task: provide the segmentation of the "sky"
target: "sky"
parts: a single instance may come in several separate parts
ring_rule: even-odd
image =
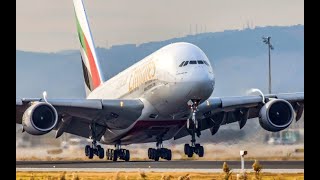
[[[190,34],[205,32],[216,32],[231,29],[242,29],[248,26],[252,27],[261,26],[284,26],[300,24],[304,25],[304,0],[189,0],[93,0],[95,1],[84,0],[84,2],[95,44],[99,47],[111,47],[112,45],[129,44],[140,44],[145,42],[166,40],[171,38],[184,36]],[[78,49],[79,45],[76,29],[72,0],[16,0],[16,50],[43,52],[55,52],[63,50]]]

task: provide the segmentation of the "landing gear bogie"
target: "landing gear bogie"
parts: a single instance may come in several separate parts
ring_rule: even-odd
[[[184,149],[185,156],[186,154],[189,157],[193,157],[193,154],[197,154],[199,157],[203,157],[204,155],[204,150],[203,146],[202,146],[199,144],[195,144],[195,146],[190,146],[189,144],[185,144]]]
[[[88,145],[85,146],[85,154],[89,159],[93,159],[94,155],[96,155],[101,159],[105,158],[104,157],[104,150],[100,145],[96,145],[96,141],[93,141],[92,144],[92,146]]]
[[[152,148],[149,148],[148,151],[148,158],[152,160],[159,161],[160,158],[170,161],[172,158],[172,151],[170,149],[164,148],[160,148],[156,149]]]
[[[148,151],[148,158],[152,160],[159,161],[160,158],[170,161],[172,158],[172,151],[169,149],[163,147],[163,143],[162,136],[158,136],[157,139],[156,148],[149,148]]]
[[[125,149],[114,149],[116,150],[111,149],[107,149],[106,153],[107,159],[108,160],[117,161],[119,158],[120,160],[129,161],[130,159],[130,151]]]

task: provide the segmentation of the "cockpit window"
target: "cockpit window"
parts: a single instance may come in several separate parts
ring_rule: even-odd
[[[204,64],[208,66],[209,66],[208,62],[207,62],[204,60],[194,60],[190,61],[183,61],[179,66],[179,67],[186,66],[189,64]]]
[[[209,65],[206,61],[203,61],[208,67]]]

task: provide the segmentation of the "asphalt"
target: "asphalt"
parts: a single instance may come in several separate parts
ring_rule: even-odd
[[[134,168],[171,169],[221,169],[224,161],[190,161],[192,160],[184,161],[161,161],[157,162],[151,161],[134,161],[126,162],[122,161],[114,162],[110,161],[106,161],[100,160],[102,161],[16,161],[16,168],[20,169],[23,168],[68,168],[77,169],[81,170],[81,168],[117,168],[117,169],[121,168],[123,169]],[[259,161],[264,169],[304,169],[304,161]],[[241,161],[226,161],[231,169],[241,169]],[[245,169],[252,169],[253,161],[245,161]]]

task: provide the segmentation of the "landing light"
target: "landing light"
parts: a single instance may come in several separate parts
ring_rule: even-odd
[[[207,100],[206,102],[208,107],[210,104],[210,102]]]
[[[123,107],[124,106],[124,102],[122,101],[120,101],[120,107]]]

